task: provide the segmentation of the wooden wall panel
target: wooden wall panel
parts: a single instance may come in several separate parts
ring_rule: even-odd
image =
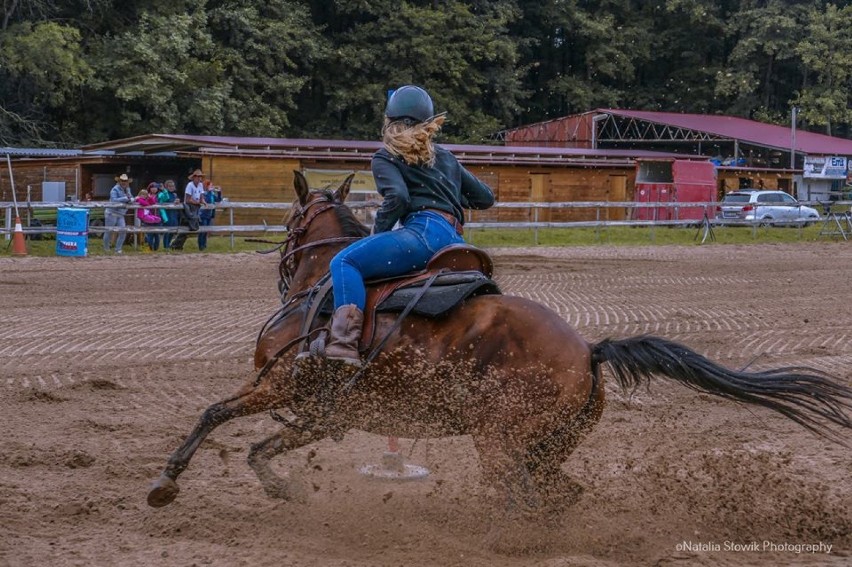
[[[65,189],[67,197],[74,197],[77,186],[77,164],[58,165],[28,164],[24,162],[16,162],[13,168],[15,192],[15,196],[19,203],[25,203],[27,198],[27,186],[31,187],[30,194],[33,201],[42,201],[42,188],[41,183],[45,181],[60,182],[65,182]],[[3,164],[0,174],[0,201],[12,201],[12,180],[9,175],[7,165]],[[79,197],[83,199],[83,193]]]
[[[633,195],[627,175],[623,174],[608,174],[609,192],[609,201],[616,202],[625,202],[630,200]],[[601,218],[607,220],[625,220],[631,209],[623,207],[617,208],[607,208],[601,210]]]
[[[761,172],[741,170],[718,170],[718,183],[719,191],[717,195],[718,199],[722,199],[726,193],[737,190],[741,188],[741,184],[740,180],[744,178],[746,185],[751,188],[760,188],[761,184],[766,190],[777,190],[784,187],[789,188],[793,186],[792,178],[792,174],[773,172]]]
[[[612,170],[595,170],[583,168],[584,169],[563,169],[557,174],[551,175],[551,182],[546,201],[555,202],[586,201],[609,201],[611,188],[610,177]],[[564,208],[551,210],[551,222],[591,221],[604,217],[606,209],[601,209],[600,217],[595,209],[581,208]]]
[[[533,170],[528,165],[494,167],[498,173],[497,183],[493,184],[498,202],[521,202],[624,201],[632,199],[632,190],[635,172],[633,167],[598,169],[583,167],[537,167]],[[562,222],[603,219],[622,220],[626,218],[625,208],[610,209],[602,207],[599,212],[593,209],[563,209],[540,209],[537,216],[540,222]],[[513,208],[484,210],[469,213],[469,220],[481,222],[532,222],[536,217],[532,209]],[[471,168],[476,175],[480,174]]]
[[[222,186],[223,196],[233,201],[291,203],[296,199],[293,187],[294,170],[300,165],[298,160],[292,160],[234,156],[205,156],[202,162],[202,169],[213,184]],[[286,211],[278,210],[257,210],[235,209],[234,214],[234,224],[257,224],[282,225],[286,217]],[[228,212],[224,211],[220,214],[225,217]]]
[[[221,156],[209,157],[204,158],[204,170],[209,180],[222,187],[225,193],[235,200],[265,202],[289,202],[295,199],[293,187],[293,171],[299,167],[299,160]]]
[[[497,178],[493,183],[489,184],[495,192],[495,197],[498,202],[529,202],[531,198],[531,179],[528,171],[504,166],[497,169]],[[510,222],[528,222],[533,218],[529,209],[504,208],[496,209],[481,212],[481,216],[489,221]]]

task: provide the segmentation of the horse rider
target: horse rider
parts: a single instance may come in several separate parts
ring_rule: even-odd
[[[350,245],[337,254],[330,263],[335,308],[330,327],[330,336],[325,351],[325,360],[339,365],[362,366],[358,348],[363,322],[366,299],[365,280],[398,276],[425,268],[430,258],[444,247],[463,242],[464,209],[486,209],[496,202],[492,190],[462,166],[451,152],[432,142],[445,120],[446,113],[435,114],[432,99],[426,91],[418,86],[406,85],[394,91],[387,102],[382,133],[384,146],[373,155],[371,166],[377,189],[384,199],[377,213],[371,235]],[[299,354],[301,358],[312,356],[308,352]]]

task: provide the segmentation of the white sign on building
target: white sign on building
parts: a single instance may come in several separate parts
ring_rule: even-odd
[[[806,156],[804,160],[803,177],[807,178],[822,179],[846,179],[848,165],[846,157],[834,156]]]

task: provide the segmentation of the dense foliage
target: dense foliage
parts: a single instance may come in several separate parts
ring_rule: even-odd
[[[449,141],[484,142],[500,130],[601,107],[730,114],[789,125],[792,106],[799,107],[800,127],[848,137],[852,123],[852,7],[841,2],[777,0],[591,0],[64,0],[4,0],[0,12],[0,145],[75,145],[148,133],[366,139],[376,139],[387,90],[408,82],[423,85],[432,93],[438,109],[450,112],[444,135]]]

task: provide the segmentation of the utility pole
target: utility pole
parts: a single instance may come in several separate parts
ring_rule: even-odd
[[[796,134],[797,116],[799,109],[797,106],[793,106],[791,110],[791,136],[790,159],[790,169],[795,169]]]

